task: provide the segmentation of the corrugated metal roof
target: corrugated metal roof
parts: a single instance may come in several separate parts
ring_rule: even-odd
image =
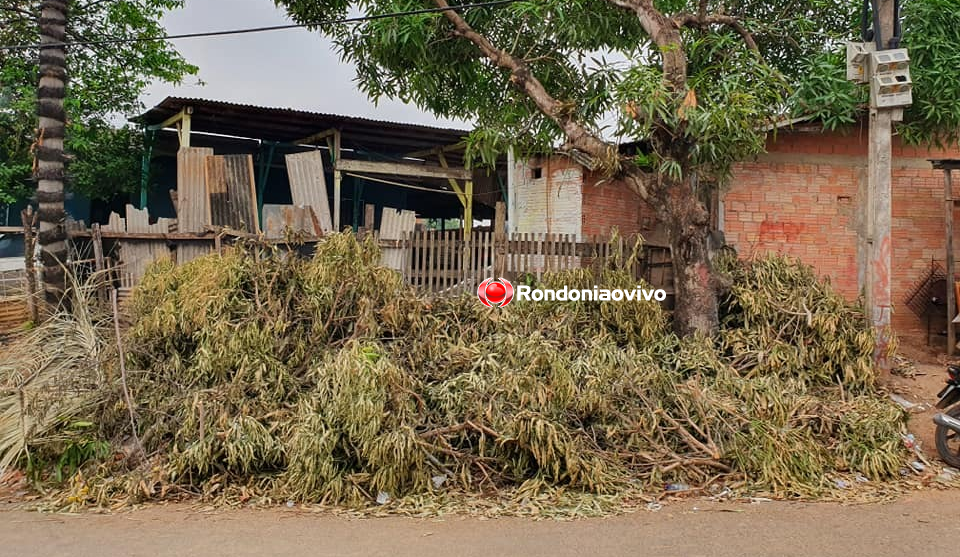
[[[341,130],[343,148],[389,154],[405,153],[458,143],[468,134],[469,130],[434,127],[369,119],[358,117],[319,113],[286,108],[273,108],[202,99],[170,97],[132,121],[149,125],[159,124],[190,106],[193,111],[191,124],[194,131],[282,142],[293,142],[329,129]]]

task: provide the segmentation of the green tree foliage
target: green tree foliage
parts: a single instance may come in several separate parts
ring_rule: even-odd
[[[679,332],[715,331],[717,306],[706,242],[710,222],[698,183],[720,183],[735,162],[764,150],[767,125],[784,118],[793,87],[807,69],[801,61],[850,29],[856,5],[818,0],[697,0],[531,0],[490,7],[372,20],[358,24],[324,25],[318,30],[332,37],[345,59],[357,65],[359,86],[372,98],[391,97],[414,103],[441,116],[473,119],[479,126],[468,141],[468,160],[488,163],[511,146],[522,156],[557,149],[587,153],[596,169],[631,186],[666,225],[673,249],[678,303],[674,316]],[[319,22],[359,12],[371,15],[447,6],[446,0],[274,0],[300,22]],[[619,154],[617,144],[635,143],[638,155]]]
[[[525,61],[530,71],[554,97],[567,104],[576,117],[598,133],[627,141],[646,140],[657,118],[639,118],[625,106],[633,102],[652,115],[668,116],[677,126],[677,99],[665,94],[659,51],[638,18],[614,0],[520,1],[507,6],[466,11],[464,17],[474,29],[498,47]],[[732,161],[763,149],[763,137],[754,124],[782,115],[787,86],[807,71],[802,59],[824,48],[825,37],[838,37],[851,30],[857,5],[820,0],[708,2],[709,13],[727,14],[751,33],[763,60],[752,54],[734,28],[725,25],[685,26],[682,39],[689,63],[689,87],[696,92],[697,107],[684,111],[683,135],[696,138],[700,146],[693,163],[699,170],[725,170]],[[389,97],[411,102],[442,116],[475,119],[479,125],[471,143],[475,156],[487,161],[510,145],[547,151],[563,138],[562,130],[539,110],[523,91],[511,86],[511,76],[485,58],[473,44],[455,35],[442,14],[423,14],[319,29],[334,38],[344,58],[358,66],[358,84],[371,98]],[[299,21],[306,22],[342,17],[352,8],[370,15],[436,6],[433,2],[420,0],[276,0]],[[653,3],[666,17],[698,14],[699,2],[668,0]],[[676,157],[664,152],[654,154],[664,161],[664,168],[677,170]]]
[[[898,125],[898,130],[905,139],[913,143],[932,142],[954,142],[960,139],[960,28],[957,18],[960,13],[960,0],[902,0],[903,28],[902,46],[910,51],[914,104],[905,111],[904,121]],[[868,89],[845,80],[845,57],[841,40],[860,40],[859,31],[852,23],[845,32],[828,35],[826,49],[807,58],[798,77],[796,94],[792,98],[791,109],[795,115],[811,115],[821,119],[828,128],[835,129],[856,120],[868,104]]]
[[[147,85],[154,80],[177,83],[198,70],[183,59],[169,43],[152,42],[99,44],[69,47],[67,60],[70,77],[66,100],[68,117],[67,150],[72,156],[68,177],[68,187],[90,197],[101,198],[132,189],[138,184],[142,149],[135,130],[110,126],[119,116],[132,114],[142,108],[138,98]],[[36,95],[38,64],[38,49],[0,50],[0,204],[22,199],[32,190],[32,156],[30,148],[36,139]],[[68,40],[73,41],[96,40],[108,37],[122,39],[165,35],[160,18],[165,11],[182,6],[183,0],[73,0],[69,5]],[[39,1],[8,1],[0,1],[0,45],[29,45],[38,43]]]

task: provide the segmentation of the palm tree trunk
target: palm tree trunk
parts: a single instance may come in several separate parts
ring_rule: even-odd
[[[64,46],[42,46],[40,50],[40,77],[38,91],[39,138],[35,153],[37,164],[36,169],[39,230],[38,239],[41,250],[42,273],[46,300],[52,304],[59,304],[66,289],[64,268],[61,266],[67,258],[64,199],[65,160],[64,155],[64,144],[66,117],[64,102],[67,78],[66,65],[66,52]],[[39,22],[41,45],[54,45],[66,42],[67,0],[43,0],[41,4],[41,14]]]

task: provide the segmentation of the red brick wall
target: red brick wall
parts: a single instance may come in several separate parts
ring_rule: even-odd
[[[857,297],[857,225],[856,202],[858,191],[858,169],[828,165],[810,165],[756,162],[739,165],[733,185],[724,195],[724,228],[727,242],[736,247],[741,255],[746,256],[768,252],[777,252],[796,257],[812,265],[846,295]]]
[[[627,236],[638,232],[645,236],[653,233],[656,221],[651,209],[640,200],[639,196],[627,187],[624,183],[617,181],[602,180],[594,174],[586,173],[582,194],[583,200],[582,231],[585,236],[597,235],[608,236],[615,227],[621,235]]]
[[[861,202],[866,190],[867,131],[858,127],[845,133],[814,130],[783,130],[767,144],[768,153],[754,161],[738,164],[723,197],[725,238],[744,256],[773,252],[794,256],[811,265],[851,299],[858,295],[858,236],[862,228]],[[926,325],[904,305],[908,291],[929,270],[932,258],[941,261],[945,259],[943,173],[932,169],[927,158],[960,158],[960,149],[943,150],[908,147],[894,140],[892,226],[893,326],[902,337],[923,337]],[[648,237],[655,233],[653,213],[623,183],[601,181],[587,173],[583,189],[583,234],[607,234],[614,226],[626,234],[638,231]],[[960,232],[954,244],[960,246]]]
[[[851,299],[858,295],[858,233],[863,229],[860,205],[866,190],[867,133],[857,130],[847,134],[811,132],[781,132],[776,140],[768,142],[768,153],[756,161],[739,164],[724,197],[726,239],[743,254],[778,252],[798,257],[815,268]],[[930,168],[929,158],[960,158],[960,150],[948,152],[907,147],[895,140],[892,191],[892,276],[893,326],[904,337],[924,336],[926,325],[903,304],[909,291],[930,267],[932,259],[943,260],[945,256],[943,187],[943,173]]]

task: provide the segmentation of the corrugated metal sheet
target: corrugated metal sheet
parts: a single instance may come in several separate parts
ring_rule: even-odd
[[[263,206],[263,230],[267,239],[282,239],[287,231],[295,233],[302,233],[308,236],[315,237],[321,235],[321,230],[313,211],[310,207],[298,207],[290,205],[272,205],[268,204]]]
[[[169,97],[134,121],[147,124],[159,124],[189,106],[192,110],[192,131],[285,142],[291,142],[328,129],[339,129],[343,135],[343,148],[395,153],[403,153],[458,143],[469,134],[468,130],[435,127],[305,111],[292,109],[255,106],[203,99]],[[461,155],[450,153],[451,164],[459,165]]]
[[[177,182],[178,214],[178,227],[181,232],[203,232],[205,224],[209,223],[208,216],[206,185],[206,159],[214,154],[213,150],[208,148],[182,148],[178,153],[178,173]]]
[[[311,207],[319,223],[322,232],[329,232],[333,229],[328,195],[321,151],[310,151],[302,153],[286,155],[286,163],[293,203],[298,206],[305,207]]]
[[[235,230],[253,233],[259,232],[252,155],[225,155],[206,157],[206,181],[209,221],[210,225],[228,227]]]
[[[380,231],[380,238],[388,240],[399,240],[410,236],[416,227],[416,214],[412,211],[401,211],[390,208],[384,208],[382,213]],[[382,262],[384,266],[402,271],[404,268],[406,248],[383,248],[382,253]]]

